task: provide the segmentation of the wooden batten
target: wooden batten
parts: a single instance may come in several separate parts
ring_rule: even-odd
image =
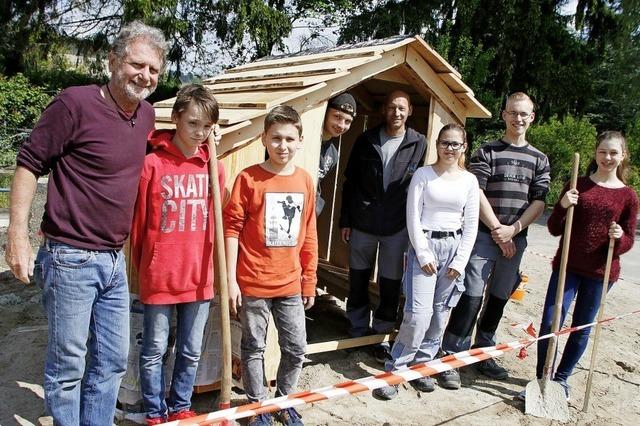
[[[420,36],[416,36],[412,45],[415,50],[419,52],[432,69],[439,73],[451,73],[455,75],[459,78],[461,78],[461,74],[452,66]]]
[[[254,62],[225,70],[225,74],[238,73],[253,70],[257,70],[288,67],[325,61],[343,60],[347,59],[371,57],[379,54],[380,50],[366,50],[354,52],[349,51],[345,53],[334,52],[324,54],[301,56],[292,57]]]
[[[306,77],[292,77],[270,80],[246,81],[226,83],[219,83],[207,84],[207,87],[211,89],[214,93],[231,92],[252,91],[269,89],[302,88],[341,77],[348,74],[348,71],[340,71],[334,73],[317,75]]]
[[[455,95],[465,106],[467,110],[467,117],[472,118],[490,118],[492,115],[490,111],[488,110],[479,102],[472,96],[468,93],[460,93]]]
[[[285,67],[313,62],[323,62],[340,59],[348,59],[357,57],[379,55],[390,50],[412,43],[416,39],[409,37],[387,44],[378,44],[355,48],[349,48],[343,51],[335,50],[302,56],[290,56],[278,57],[273,59],[260,61],[249,64],[239,66],[226,71],[227,73],[232,72],[239,72],[251,69],[265,69],[279,67]]]
[[[437,99],[432,98],[430,104],[430,117],[426,137],[428,145],[427,148],[427,155],[425,159],[425,164],[432,164],[436,162],[437,158],[436,140],[440,131],[445,125],[453,123],[464,125],[464,122],[457,119],[448,112]]]
[[[381,73],[374,76],[373,79],[378,80],[401,84],[408,84],[406,78],[396,69],[392,69]]]
[[[437,74],[440,79],[443,80],[453,93],[457,94],[462,93],[469,93],[472,97],[474,94],[473,92],[455,73],[449,72],[442,73],[440,72]]]
[[[303,134],[304,138],[301,149],[299,149],[294,158],[294,162],[297,166],[301,167],[310,172],[315,185],[317,185],[318,178],[317,174],[319,163],[320,153],[319,149],[321,142],[321,137],[327,101],[316,103],[313,108],[309,109],[301,114],[301,118],[303,127]]]
[[[440,79],[436,73],[415,49],[408,47],[407,52],[406,64],[416,75],[415,79],[417,84],[426,84],[436,97],[442,101],[461,122],[464,122],[466,115],[466,108],[445,83]]]
[[[361,58],[345,59],[339,60],[325,61],[318,63],[309,63],[301,65],[290,66],[283,68],[253,70],[240,72],[226,73],[216,77],[204,81],[204,84],[215,84],[229,82],[278,79],[292,77],[305,77],[323,74],[332,74],[348,70],[366,63],[380,58],[380,55],[374,55]]]

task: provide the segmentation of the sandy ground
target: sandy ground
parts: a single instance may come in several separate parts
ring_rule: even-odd
[[[441,424],[464,425],[526,425],[553,424],[549,421],[524,415],[524,403],[513,398],[534,376],[535,350],[532,346],[527,359],[519,360],[514,353],[507,354],[499,361],[510,370],[510,378],[504,381],[489,380],[477,375],[471,366],[461,371],[463,387],[455,392],[437,387],[434,393],[423,394],[406,385],[401,385],[399,397],[390,402],[378,401],[368,393],[318,403],[299,409],[307,425],[432,425]],[[38,424],[37,418],[44,415],[42,393],[42,374],[47,333],[45,320],[40,303],[40,293],[37,286],[17,283],[3,262],[0,266],[0,337],[0,424]],[[640,425],[640,315],[632,315],[604,326],[592,392],[590,412],[583,413],[582,408],[591,352],[591,345],[570,379],[571,391],[571,424],[612,425]],[[557,240],[549,236],[542,220],[531,226],[528,250],[521,269],[530,276],[524,303],[509,302],[499,330],[499,339],[504,343],[525,337],[522,331],[508,325],[532,320],[538,326],[544,293],[550,272],[549,260],[557,246]],[[365,349],[311,355],[303,370],[299,385],[300,389],[313,389],[378,373],[383,369]],[[640,244],[623,258],[622,277],[609,294],[606,311],[607,316],[619,315],[640,309]],[[334,331],[346,330],[346,321],[335,299],[323,298],[309,320],[309,341]],[[217,392],[194,395],[194,407],[201,412],[213,411],[217,404]],[[243,395],[234,391],[232,405],[244,403]],[[5,239],[6,230],[2,228],[1,240]]]

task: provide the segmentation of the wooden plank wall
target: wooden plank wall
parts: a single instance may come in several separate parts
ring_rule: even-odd
[[[438,134],[442,128],[447,124],[454,123],[463,124],[456,118],[447,111],[435,97],[432,97],[430,103],[430,118],[426,132],[426,136],[428,144],[427,151],[427,155],[425,159],[425,164],[433,164],[437,159],[436,142]]]

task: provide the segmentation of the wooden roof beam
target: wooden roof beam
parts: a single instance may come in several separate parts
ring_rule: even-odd
[[[421,85],[421,81],[425,83],[431,92],[439,99],[442,104],[447,106],[456,117],[464,124],[467,115],[465,106],[456,96],[425,60],[413,47],[407,46],[406,63],[407,65],[417,78],[413,80],[419,85]]]

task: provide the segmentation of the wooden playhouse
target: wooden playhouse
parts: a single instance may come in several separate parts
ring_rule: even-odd
[[[306,51],[296,54],[263,59],[226,70],[223,74],[204,80],[204,84],[213,91],[220,105],[220,123],[222,130],[222,140],[218,148],[218,158],[224,162],[229,190],[239,170],[264,160],[265,151],[260,141],[264,117],[274,106],[281,104],[291,105],[302,115],[304,140],[303,147],[296,155],[295,163],[309,172],[313,178],[317,178],[323,121],[328,99],[348,90],[358,102],[357,116],[347,134],[343,135],[337,146],[340,156],[339,167],[322,181],[322,193],[327,205],[318,219],[318,233],[320,265],[319,269],[320,287],[326,287],[331,294],[341,298],[347,296],[348,247],[340,241],[338,225],[340,210],[343,172],[353,144],[358,135],[381,121],[381,107],[387,93],[399,88],[410,94],[414,110],[408,122],[410,126],[426,135],[428,146],[427,164],[435,158],[435,139],[443,125],[453,122],[464,124],[467,118],[490,118],[490,112],[475,99],[473,91],[462,81],[459,73],[419,36],[399,36],[381,40]],[[155,103],[157,128],[171,127],[171,109],[174,98]],[[376,302],[377,295],[372,286],[372,303]],[[340,346],[323,346],[324,350]],[[309,353],[320,352],[310,347]]]

